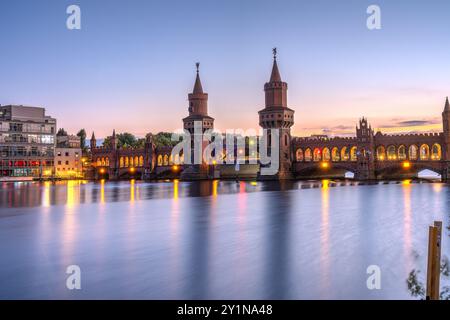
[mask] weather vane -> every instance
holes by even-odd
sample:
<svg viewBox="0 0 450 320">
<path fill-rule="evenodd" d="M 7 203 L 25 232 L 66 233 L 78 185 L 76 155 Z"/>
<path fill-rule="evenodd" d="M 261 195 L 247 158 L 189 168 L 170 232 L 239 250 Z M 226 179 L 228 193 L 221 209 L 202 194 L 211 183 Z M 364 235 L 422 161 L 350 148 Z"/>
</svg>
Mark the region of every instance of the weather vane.
<svg viewBox="0 0 450 320">
<path fill-rule="evenodd" d="M 277 48 L 275 47 L 272 49 L 273 53 L 274 59 L 276 59 L 277 53 Z"/>
<path fill-rule="evenodd" d="M 196 64 L 197 74 L 199 72 L 199 68 L 200 64 L 198 61 Z"/>
</svg>

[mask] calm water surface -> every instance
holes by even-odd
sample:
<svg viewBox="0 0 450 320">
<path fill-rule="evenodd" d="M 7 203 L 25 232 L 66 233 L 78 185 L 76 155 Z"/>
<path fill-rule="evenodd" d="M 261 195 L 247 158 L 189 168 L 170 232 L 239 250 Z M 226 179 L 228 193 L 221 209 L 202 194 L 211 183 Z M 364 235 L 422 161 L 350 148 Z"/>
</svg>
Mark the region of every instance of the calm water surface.
<svg viewBox="0 0 450 320">
<path fill-rule="evenodd" d="M 170 182 L 150 183 L 132 182 L 9 183 L 0 183 L 0 298 L 36 298 L 81 299 L 85 298 L 186 299 L 410 299 L 405 280 L 412 269 L 421 269 L 422 278 L 426 272 L 426 259 L 428 227 L 435 220 L 442 220 L 445 227 L 449 225 L 450 187 L 439 183 L 409 184 L 405 183 L 356 186 L 349 183 L 323 181 L 290 183 L 214 182 Z M 70 265 L 80 265 L 82 289 L 71 291 L 66 288 L 66 268 Z M 382 290 L 368 290 L 366 284 L 368 265 L 378 265 L 382 272 Z M 443 237 L 443 255 L 449 255 L 449 236 L 446 228 Z"/>
</svg>

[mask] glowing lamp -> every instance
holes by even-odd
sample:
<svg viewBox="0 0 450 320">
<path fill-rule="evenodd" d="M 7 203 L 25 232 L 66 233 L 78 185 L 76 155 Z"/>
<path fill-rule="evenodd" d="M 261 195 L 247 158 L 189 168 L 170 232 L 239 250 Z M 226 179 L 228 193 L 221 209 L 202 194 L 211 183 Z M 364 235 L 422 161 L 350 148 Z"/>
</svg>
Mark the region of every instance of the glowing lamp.
<svg viewBox="0 0 450 320">
<path fill-rule="evenodd" d="M 129 169 L 130 173 L 133 173 L 137 170 L 133 167 L 132 167 Z"/>
<path fill-rule="evenodd" d="M 402 163 L 402 167 L 405 169 L 409 169 L 411 167 L 411 163 L 408 161 L 406 161 Z"/>
<path fill-rule="evenodd" d="M 177 165 L 173 165 L 172 168 L 172 169 L 174 172 L 178 171 L 179 167 Z"/>
<path fill-rule="evenodd" d="M 328 162 L 321 162 L 321 168 L 326 169 L 328 169 L 330 165 L 329 164 Z"/>
<path fill-rule="evenodd" d="M 103 168 L 102 168 L 98 171 L 102 174 L 106 173 L 105 172 L 105 169 Z"/>
</svg>

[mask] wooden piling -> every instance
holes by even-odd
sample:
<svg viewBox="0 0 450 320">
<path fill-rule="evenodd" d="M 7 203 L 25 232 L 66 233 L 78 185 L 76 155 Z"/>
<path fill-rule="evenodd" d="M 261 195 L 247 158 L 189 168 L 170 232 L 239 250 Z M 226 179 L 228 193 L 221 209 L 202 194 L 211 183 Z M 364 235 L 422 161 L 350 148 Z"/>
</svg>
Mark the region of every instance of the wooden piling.
<svg viewBox="0 0 450 320">
<path fill-rule="evenodd" d="M 434 226 L 429 227 L 428 259 L 427 276 L 426 300 L 439 300 L 440 290 L 440 271 L 441 249 L 442 222 L 438 221 L 434 221 Z"/>
</svg>

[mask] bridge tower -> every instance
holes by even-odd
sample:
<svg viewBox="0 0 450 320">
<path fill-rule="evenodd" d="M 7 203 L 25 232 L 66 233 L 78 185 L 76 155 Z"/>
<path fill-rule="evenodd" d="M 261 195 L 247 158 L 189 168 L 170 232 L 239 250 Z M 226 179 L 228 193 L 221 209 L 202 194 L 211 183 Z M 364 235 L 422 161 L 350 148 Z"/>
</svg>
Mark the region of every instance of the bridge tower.
<svg viewBox="0 0 450 320">
<path fill-rule="evenodd" d="M 374 136 L 374 132 L 372 128 L 368 123 L 367 119 L 363 117 L 359 122 L 359 126 L 356 127 L 357 149 L 357 169 L 355 175 L 355 179 L 360 180 L 370 180 L 375 179 L 375 155 Z"/>
<path fill-rule="evenodd" d="M 294 123 L 294 110 L 287 107 L 287 91 L 288 87 L 287 83 L 282 81 L 277 63 L 277 51 L 275 47 L 273 50 L 273 65 L 270 80 L 264 85 L 265 97 L 265 108 L 259 111 L 259 125 L 264 129 L 268 129 L 268 149 L 270 154 L 271 143 L 273 143 L 271 138 L 272 134 L 272 130 L 279 130 L 279 165 L 278 174 L 271 176 L 263 176 L 259 175 L 259 179 L 270 180 L 283 180 L 292 178 L 292 166 L 293 152 L 291 146 L 291 128 Z"/>
<path fill-rule="evenodd" d="M 448 97 L 446 99 L 444 110 L 442 114 L 443 126 L 444 144 L 443 149 L 443 158 L 445 162 L 445 167 L 442 174 L 442 179 L 447 182 L 450 181 L 450 105 Z"/>
<path fill-rule="evenodd" d="M 214 128 L 214 119 L 208 115 L 208 94 L 203 92 L 202 84 L 200 79 L 199 70 L 200 63 L 196 63 L 196 77 L 194 87 L 192 93 L 188 94 L 189 105 L 188 109 L 189 115 L 183 119 L 183 123 L 184 129 L 188 131 L 191 135 L 191 163 L 194 165 L 187 166 L 183 172 L 181 178 L 185 180 L 191 180 L 208 179 L 208 166 L 204 163 L 204 159 L 202 157 L 202 164 L 194 164 L 194 133 L 196 124 L 200 126 L 202 135 L 207 130 Z M 202 154 L 203 156 L 204 143 L 202 143 Z"/>
</svg>

